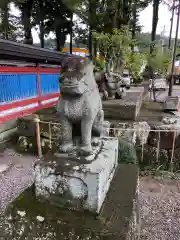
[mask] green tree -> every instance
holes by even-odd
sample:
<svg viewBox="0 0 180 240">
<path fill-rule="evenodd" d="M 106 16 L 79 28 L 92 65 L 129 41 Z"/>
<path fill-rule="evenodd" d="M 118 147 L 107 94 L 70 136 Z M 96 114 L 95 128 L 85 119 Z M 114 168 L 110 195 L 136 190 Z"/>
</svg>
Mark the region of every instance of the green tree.
<svg viewBox="0 0 180 240">
<path fill-rule="evenodd" d="M 45 44 L 45 21 L 47 18 L 47 14 L 48 14 L 46 6 L 46 1 L 41 0 L 34 0 L 34 5 L 32 11 L 32 15 L 31 13 L 33 20 L 32 25 L 34 26 L 38 25 L 40 30 L 39 39 L 40 37 L 40 44 L 41 48 L 44 48 Z"/>
<path fill-rule="evenodd" d="M 1 34 L 3 38 L 8 40 L 9 36 L 9 32 L 11 32 L 12 28 L 11 24 L 10 26 L 9 17 L 9 9 L 10 1 L 8 0 L 4 0 L 0 1 L 1 17 Z"/>
<path fill-rule="evenodd" d="M 128 68 L 131 73 L 134 80 L 134 82 L 138 81 L 141 76 L 140 75 L 140 71 L 144 60 L 145 62 L 146 60 L 146 55 L 142 53 L 137 52 L 133 51 L 135 52 L 126 52 L 124 58 L 124 62 L 126 67 Z"/>
<path fill-rule="evenodd" d="M 149 64 L 153 69 L 153 70 L 162 74 L 167 74 L 167 70 L 172 60 L 172 53 L 168 48 L 164 49 L 163 53 L 162 50 L 162 49 L 158 47 L 155 46 L 155 49 L 156 53 L 152 58 L 152 55 L 147 55 L 147 60 Z"/>
<path fill-rule="evenodd" d="M 109 71 L 112 69 L 112 71 L 118 71 L 119 73 L 120 68 L 123 64 L 125 55 L 131 51 L 130 46 L 132 45 L 131 34 L 127 26 L 123 26 L 120 30 L 118 29 L 113 29 L 112 33 L 100 33 L 94 32 L 93 35 L 93 41 L 96 42 L 96 43 L 98 50 L 102 56 L 104 56 L 106 63 L 106 70 Z"/>
<path fill-rule="evenodd" d="M 70 10 L 70 52 L 72 55 L 72 48 L 73 42 L 72 44 L 73 38 L 73 29 L 74 25 L 73 21 L 73 17 L 76 12 L 77 15 L 80 11 L 78 10 L 80 10 L 80 6 L 84 3 L 84 0 L 63 0 L 63 4 Z"/>
<path fill-rule="evenodd" d="M 1 18 L 0 27 L 0 37 L 4 39 L 9 40 L 21 42 L 23 37 L 23 30 L 20 17 L 14 16 L 10 11 L 10 1 L 6 0 L 2 0 L 4 1 L 0 2 L 0 20 Z"/>
<path fill-rule="evenodd" d="M 24 30 L 24 43 L 32 45 L 33 44 L 32 31 L 32 13 L 34 5 L 34 0 L 14 0 L 16 7 L 18 7 L 21 12 L 21 19 Z"/>
<path fill-rule="evenodd" d="M 132 32 L 132 39 L 136 39 L 137 35 L 141 30 L 141 26 L 139 24 L 139 16 L 140 12 L 146 8 L 150 2 L 150 0 L 133 0 L 131 6 L 131 16 L 129 24 L 129 26 Z"/>
</svg>

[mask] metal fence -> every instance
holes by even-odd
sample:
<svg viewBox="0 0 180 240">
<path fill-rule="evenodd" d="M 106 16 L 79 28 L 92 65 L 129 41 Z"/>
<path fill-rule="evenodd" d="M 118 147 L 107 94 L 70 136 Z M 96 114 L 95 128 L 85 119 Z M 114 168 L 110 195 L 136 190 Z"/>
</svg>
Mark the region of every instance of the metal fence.
<svg viewBox="0 0 180 240">
<path fill-rule="evenodd" d="M 2 104 L 12 102 L 18 100 L 24 100 L 24 99 L 38 96 L 39 92 L 42 95 L 50 94 L 59 92 L 59 81 L 60 69 L 52 68 L 48 68 L 26 67 L 5 67 L 0 66 L 0 103 Z"/>
<path fill-rule="evenodd" d="M 178 139 L 177 139 L 180 133 L 180 130 L 175 129 L 163 130 L 155 130 L 151 129 L 149 130 L 143 129 L 125 128 L 126 123 L 125 122 L 124 127 L 118 128 L 110 128 L 104 129 L 109 132 L 109 137 L 115 137 L 121 139 L 125 139 L 129 138 L 130 140 L 131 145 L 135 147 L 135 149 L 138 145 L 138 147 L 140 154 L 139 158 L 139 162 L 143 162 L 145 159 L 145 147 L 147 146 L 147 142 L 143 138 L 143 134 L 147 134 L 148 132 L 148 136 L 152 135 L 152 139 L 154 137 L 155 141 L 154 148 L 156 149 L 154 159 L 158 164 L 160 157 L 163 161 L 163 157 L 160 150 L 165 151 L 167 150 L 169 159 L 169 165 L 168 167 L 170 171 L 174 171 L 174 157 L 178 158 L 175 154 L 176 146 L 178 142 L 177 142 L 179 139 L 179 150 L 180 148 L 180 138 Z M 52 127 L 55 126 L 58 128 L 62 128 L 61 127 L 60 123 L 55 122 L 43 121 L 41 121 L 38 117 L 33 120 L 36 124 L 36 136 L 38 153 L 39 159 L 43 156 L 42 152 L 41 139 L 40 128 L 40 124 L 47 124 L 49 133 L 48 132 L 49 140 L 49 149 L 52 149 Z M 143 141 L 136 146 L 135 142 L 139 135 L 139 137 L 141 136 Z M 167 149 L 163 149 L 161 145 L 162 145 L 165 140 L 167 140 L 168 145 Z"/>
<path fill-rule="evenodd" d="M 41 109 L 45 107 L 50 107 L 57 104 L 60 93 L 60 85 L 59 81 L 60 71 L 60 67 L 43 67 L 39 66 L 35 67 L 19 66 L 21 67 L 13 66 L 0 66 L 0 123 L 10 120 L 23 115 L 32 113 Z"/>
</svg>

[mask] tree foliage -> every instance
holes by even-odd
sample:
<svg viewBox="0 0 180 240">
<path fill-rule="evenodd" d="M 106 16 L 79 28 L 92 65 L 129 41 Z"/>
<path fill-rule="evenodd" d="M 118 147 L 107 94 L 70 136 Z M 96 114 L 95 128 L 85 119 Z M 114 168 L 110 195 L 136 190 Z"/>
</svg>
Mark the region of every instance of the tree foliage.
<svg viewBox="0 0 180 240">
<path fill-rule="evenodd" d="M 167 72 L 167 70 L 172 60 L 172 52 L 166 48 L 166 50 L 165 48 L 163 52 L 161 48 L 155 48 L 155 50 L 156 54 L 151 55 L 147 55 L 147 60 L 149 64 L 153 69 L 154 71 L 164 74 L 168 73 Z"/>
<path fill-rule="evenodd" d="M 21 23 L 21 18 L 18 16 L 13 15 L 10 10 L 10 1 L 6 0 L 3 0 L 0 4 L 0 38 L 1 38 L 9 40 L 21 42 L 23 38 L 23 27 Z"/>
<path fill-rule="evenodd" d="M 73 32 L 73 37 L 77 46 L 88 46 L 91 55 L 95 58 L 98 52 L 105 57 L 109 67 L 113 67 L 119 71 L 121 66 L 124 65 L 133 73 L 134 77 L 137 77 L 143 60 L 145 59 L 157 70 L 163 72 L 169 63 L 171 54 L 166 51 L 158 51 L 160 36 L 156 36 L 156 30 L 158 19 L 158 11 L 161 0 L 74 0 L 0 0 L 1 15 L 0 30 L 0 37 L 16 41 L 21 41 L 24 36 L 24 43 L 32 44 L 32 27 L 39 26 L 41 47 L 45 47 L 45 37 L 52 31 L 55 35 L 56 49 L 59 51 L 65 44 L 66 35 Z M 150 38 L 144 34 L 140 34 L 141 28 L 139 21 L 139 15 L 142 10 L 147 7 L 149 3 L 153 3 L 152 34 Z M 20 17 L 13 16 L 10 12 L 10 4 L 13 2 L 20 11 Z M 155 50 L 153 54 L 149 54 L 149 50 L 153 43 Z M 79 20 L 73 23 L 72 18 L 73 15 L 78 16 Z M 135 49 L 138 45 L 140 52 L 136 52 Z M 48 46 L 55 45 L 48 41 Z M 82 24 L 87 27 L 82 27 Z M 167 2 L 168 0 L 162 0 Z"/>
<path fill-rule="evenodd" d="M 132 41 L 131 42 L 131 37 L 130 32 L 127 26 L 122 26 L 120 30 L 118 29 L 114 29 L 113 28 L 112 33 L 106 33 L 100 32 L 102 33 L 93 32 L 93 38 L 94 42 L 96 42 L 99 52 L 105 57 L 106 61 L 108 61 L 112 58 L 122 58 L 125 52 L 130 51 L 129 48 L 130 45 Z"/>
</svg>

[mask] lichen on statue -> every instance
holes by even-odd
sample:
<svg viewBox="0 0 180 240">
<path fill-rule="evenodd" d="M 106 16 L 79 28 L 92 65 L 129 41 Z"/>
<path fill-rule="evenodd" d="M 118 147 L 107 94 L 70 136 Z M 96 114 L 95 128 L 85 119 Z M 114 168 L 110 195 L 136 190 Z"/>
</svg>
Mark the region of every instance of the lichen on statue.
<svg viewBox="0 0 180 240">
<path fill-rule="evenodd" d="M 76 147 L 73 143 L 73 138 L 75 137 L 73 133 L 73 129 L 80 129 L 81 144 L 80 151 L 81 155 L 86 156 L 91 155 L 92 153 L 91 139 L 93 134 L 97 134 L 95 135 L 100 137 L 102 130 L 104 118 L 104 114 L 102 108 L 102 104 L 100 96 L 97 85 L 95 80 L 93 71 L 94 67 L 92 63 L 89 59 L 81 57 L 72 56 L 64 60 L 61 67 L 61 73 L 62 75 L 60 79 L 61 85 L 61 97 L 60 97 L 57 109 L 58 114 L 59 114 L 62 132 L 62 141 L 59 152 L 70 153 L 74 151 Z"/>
</svg>

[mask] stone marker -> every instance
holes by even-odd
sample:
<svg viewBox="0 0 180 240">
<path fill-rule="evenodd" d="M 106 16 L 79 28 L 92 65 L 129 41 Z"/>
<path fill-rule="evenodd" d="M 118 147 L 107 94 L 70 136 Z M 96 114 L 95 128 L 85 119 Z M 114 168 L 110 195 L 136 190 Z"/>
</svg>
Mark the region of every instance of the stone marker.
<svg viewBox="0 0 180 240">
<path fill-rule="evenodd" d="M 103 135 L 108 135 L 108 131 L 103 131 L 103 126 L 109 126 L 108 122 L 104 122 L 104 113 L 102 109 L 102 102 L 94 76 L 92 63 L 86 58 L 75 57 L 65 61 L 62 65 L 61 93 L 61 97 L 57 106 L 57 111 L 59 115 L 59 119 L 61 126 L 61 139 L 59 151 L 53 156 L 47 156 L 41 161 L 36 164 L 35 169 L 35 178 L 36 196 L 40 198 L 48 199 L 61 205 L 60 202 L 65 206 L 72 207 L 76 209 L 86 209 L 95 213 L 99 213 L 107 193 L 117 167 L 118 155 L 118 142 L 116 138 L 103 137 Z"/>
</svg>

